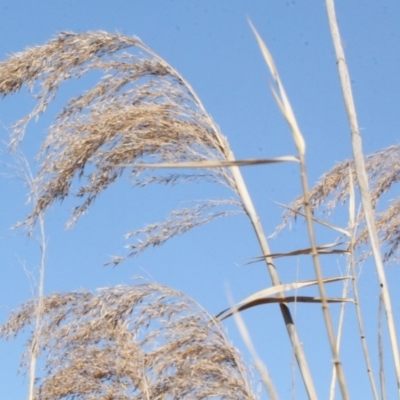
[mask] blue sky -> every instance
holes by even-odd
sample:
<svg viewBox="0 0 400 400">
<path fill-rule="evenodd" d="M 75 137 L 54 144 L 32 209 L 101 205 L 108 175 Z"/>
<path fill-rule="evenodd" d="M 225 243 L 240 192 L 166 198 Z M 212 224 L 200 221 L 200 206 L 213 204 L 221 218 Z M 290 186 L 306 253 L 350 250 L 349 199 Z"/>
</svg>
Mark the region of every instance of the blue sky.
<svg viewBox="0 0 400 400">
<path fill-rule="evenodd" d="M 351 156 L 350 137 L 340 89 L 324 1 L 154 0 L 74 1 L 24 0 L 12 1 L 0 0 L 0 60 L 29 46 L 43 44 L 62 30 L 80 32 L 100 30 L 138 36 L 175 68 L 189 81 L 228 140 L 236 158 L 263 158 L 294 154 L 295 150 L 288 127 L 279 112 L 269 88 L 270 77 L 247 21 L 249 17 L 271 50 L 307 144 L 307 161 L 310 185 L 337 162 Z M 71 230 L 65 231 L 65 224 L 75 203 L 72 199 L 56 205 L 47 215 L 46 226 L 49 249 L 45 288 L 46 293 L 103 287 L 119 284 L 134 284 L 134 276 L 141 275 L 180 290 L 199 301 L 209 312 L 216 313 L 227 306 L 226 284 L 237 301 L 271 284 L 263 263 L 244 265 L 260 252 L 249 222 L 244 215 L 222 219 L 200 228 L 114 268 L 101 266 L 110 255 L 123 253 L 126 232 L 163 219 L 187 198 L 222 197 L 227 193 L 214 185 L 200 185 L 165 188 L 132 189 L 127 181 L 121 181 L 100 197 L 87 215 Z M 393 0 L 380 2 L 355 0 L 337 3 L 337 13 L 351 75 L 356 105 L 366 153 L 397 143 L 400 129 L 399 107 L 400 79 L 400 2 Z M 13 224 L 23 219 L 30 210 L 26 205 L 27 190 L 13 174 L 5 165 L 1 165 L 0 245 L 2 274 L 0 281 L 0 323 L 4 321 L 11 310 L 32 296 L 32 276 L 36 277 L 41 255 L 37 244 L 25 236 L 23 231 L 9 229 Z M 264 306 L 243 313 L 261 357 L 269 368 L 281 398 L 292 398 L 292 355 L 282 319 L 277 306 Z M 268 235 L 279 224 L 282 211 L 274 202 L 288 203 L 301 192 L 297 165 L 280 165 L 243 168 L 243 174 Z M 319 305 L 301 305 L 292 308 L 298 322 L 300 336 L 310 363 L 320 398 L 327 398 L 330 380 L 330 356 Z M 356 327 L 354 310 L 350 306 L 346 317 L 343 361 L 352 399 L 370 398 Z M 22 341 L 0 343 L 0 391 L 2 400 L 24 398 L 27 392 L 27 380 L 17 373 Z M 361 275 L 371 347 L 376 348 L 377 306 L 378 293 L 373 266 L 367 263 Z M 27 112 L 32 104 L 26 91 L 0 102 L 0 133 L 2 142 L 7 141 L 9 125 Z M 283 282 L 313 278 L 313 267 L 307 257 L 278 262 L 279 273 Z M 271 242 L 273 252 L 288 251 L 307 246 L 304 223 L 300 222 Z M 45 117 L 29 128 L 23 149 L 31 161 L 51 119 Z M 323 258 L 326 277 L 342 274 L 345 263 L 343 259 Z M 249 361 L 247 352 L 233 322 L 226 324 L 231 339 Z M 395 393 L 390 354 L 387 346 L 388 393 Z M 300 377 L 295 373 L 295 399 L 306 398 Z M 335 236 L 325 230 L 318 230 L 319 243 L 331 242 Z M 389 282 L 399 278 L 396 266 L 388 269 Z M 67 87 L 60 95 L 55 104 L 62 104 L 69 94 Z M 340 296 L 340 287 L 333 285 L 331 295 Z M 5 163 L 12 162 L 12 156 L 3 152 Z M 337 223 L 346 224 L 345 217 L 338 215 Z M 400 309 L 396 305 L 394 310 L 400 319 Z M 399 301 L 393 288 L 394 304 Z M 335 317 L 339 306 L 332 306 Z M 316 288 L 304 292 L 316 294 Z M 377 353 L 374 349 L 373 358 L 377 363 Z"/>
</svg>

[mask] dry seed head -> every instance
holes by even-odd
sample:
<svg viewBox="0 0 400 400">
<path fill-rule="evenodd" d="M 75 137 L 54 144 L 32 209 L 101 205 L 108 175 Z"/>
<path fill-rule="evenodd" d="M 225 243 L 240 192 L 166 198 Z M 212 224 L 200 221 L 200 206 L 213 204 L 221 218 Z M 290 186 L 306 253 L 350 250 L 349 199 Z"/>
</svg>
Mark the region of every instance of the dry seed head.
<svg viewBox="0 0 400 400">
<path fill-rule="evenodd" d="M 15 124 L 11 144 L 15 145 L 22 139 L 29 120 L 42 114 L 54 98 L 61 83 L 70 78 L 78 78 L 93 70 L 100 70 L 105 76 L 89 90 L 70 100 L 58 115 L 49 130 L 40 154 L 41 168 L 35 183 L 38 189 L 39 197 L 31 214 L 24 223 L 33 226 L 39 214 L 46 211 L 56 200 L 62 200 L 71 195 L 82 199 L 74 211 L 68 226 L 72 225 L 88 208 L 100 193 L 127 172 L 135 185 L 143 186 L 154 182 L 173 183 L 203 179 L 224 184 L 237 195 L 236 186 L 228 168 L 217 168 L 198 170 L 188 175 L 180 170 L 169 175 L 135 165 L 142 162 L 222 161 L 227 159 L 231 153 L 227 142 L 207 113 L 190 86 L 173 68 L 136 38 L 102 32 L 92 32 L 81 34 L 65 32 L 43 46 L 34 47 L 12 56 L 0 63 L 0 91 L 4 96 L 16 92 L 25 84 L 36 94 L 37 105 L 30 114 Z M 120 53 L 130 47 L 135 54 Z"/>
<path fill-rule="evenodd" d="M 310 203 L 314 211 L 321 209 L 328 214 L 340 204 L 348 200 L 350 186 L 349 171 L 351 171 L 354 183 L 357 184 L 354 167 L 354 162 L 350 160 L 345 160 L 326 173 L 310 192 Z M 372 203 L 375 209 L 381 196 L 389 191 L 393 185 L 400 181 L 400 145 L 396 145 L 378 151 L 366 156 L 365 161 L 369 182 Z M 398 245 L 400 238 L 400 201 L 396 200 L 383 211 L 376 213 L 376 223 L 381 243 L 388 247 L 384 257 L 385 261 L 398 259 Z M 296 213 L 303 210 L 303 198 L 299 197 L 288 206 L 292 210 L 285 213 L 283 224 L 278 229 L 282 229 L 291 219 L 296 217 Z M 360 246 L 368 243 L 368 234 L 363 215 L 361 212 L 357 222 L 359 226 L 355 244 Z M 369 254 L 364 253 L 362 259 Z"/>
<path fill-rule="evenodd" d="M 43 318 L 37 334 L 40 338 L 39 353 L 45 362 L 44 375 L 38 378 L 35 398 L 45 400 L 68 397 L 91 399 L 99 398 L 120 399 L 156 399 L 179 398 L 202 399 L 210 398 L 231 399 L 255 399 L 249 384 L 246 370 L 237 352 L 225 339 L 221 326 L 192 300 L 180 293 L 164 286 L 153 284 L 140 284 L 132 287 L 124 286 L 101 289 L 97 295 L 84 291 L 53 295 L 43 299 Z M 12 313 L 8 320 L 0 329 L 0 335 L 7 338 L 16 335 L 35 321 L 35 301 L 30 301 Z M 29 354 L 25 354 L 25 363 L 29 363 Z"/>
</svg>

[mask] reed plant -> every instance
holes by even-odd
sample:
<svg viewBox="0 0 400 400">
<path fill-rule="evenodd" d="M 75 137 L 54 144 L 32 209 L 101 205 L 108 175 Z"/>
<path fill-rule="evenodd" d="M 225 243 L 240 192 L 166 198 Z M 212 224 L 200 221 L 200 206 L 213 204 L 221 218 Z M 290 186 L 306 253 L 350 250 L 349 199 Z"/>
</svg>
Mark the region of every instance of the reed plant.
<svg viewBox="0 0 400 400">
<path fill-rule="evenodd" d="M 231 198 L 203 199 L 193 206 L 172 211 L 166 220 L 127 232 L 129 253 L 111 259 L 109 263 L 115 266 L 129 258 L 216 219 L 241 213 L 248 217 L 261 251 L 258 261 L 264 262 L 272 285 L 231 306 L 212 317 L 190 298 L 168 287 L 152 283 L 104 288 L 95 293 L 80 291 L 43 296 L 46 243 L 42 236 L 43 260 L 38 298 L 24 304 L 12 313 L 0 330 L 0 337 L 11 338 L 31 325 L 32 331 L 22 365 L 30 368 L 30 399 L 142 399 L 203 398 L 257 399 L 248 368 L 226 337 L 221 322 L 227 318 L 235 317 L 271 400 L 279 397 L 266 367 L 258 356 L 240 316 L 241 311 L 260 305 L 278 303 L 308 399 L 318 399 L 314 375 L 311 371 L 289 305 L 294 302 L 321 303 L 324 321 L 332 358 L 332 385 L 330 397 L 335 398 L 335 381 L 339 383 L 341 399 L 350 399 L 351 385 L 346 379 L 340 356 L 341 323 L 335 332 L 329 305 L 333 303 L 353 303 L 356 310 L 364 356 L 364 368 L 369 377 L 372 397 L 379 398 L 365 334 L 356 269 L 372 252 L 389 333 L 398 388 L 400 384 L 400 366 L 394 318 L 384 264 L 397 256 L 399 231 L 398 200 L 381 213 L 374 213 L 378 199 L 398 181 L 397 162 L 399 147 L 395 146 L 364 157 L 347 67 L 334 11 L 333 1 L 327 0 L 328 15 L 350 127 L 354 159 L 342 162 L 324 175 L 319 183 L 309 190 L 306 160 L 306 144 L 271 53 L 254 27 L 250 24 L 272 78 L 272 93 L 291 132 L 298 154 L 267 159 L 237 160 L 227 140 L 209 114 L 196 93 L 183 76 L 138 38 L 103 32 L 73 33 L 64 31 L 44 45 L 26 49 L 0 63 L 0 92 L 4 97 L 15 93 L 25 86 L 35 94 L 36 104 L 29 114 L 13 125 L 9 148 L 18 150 L 29 122 L 45 113 L 64 81 L 80 78 L 92 71 L 100 71 L 103 76 L 92 88 L 71 99 L 55 118 L 38 154 L 40 169 L 35 177 L 29 177 L 33 208 L 26 220 L 19 224 L 32 232 L 39 226 L 44 237 L 44 216 L 54 203 L 74 196 L 79 202 L 67 224 L 71 228 L 91 206 L 98 196 L 123 176 L 128 175 L 133 186 L 142 187 L 152 184 L 174 185 L 202 181 L 222 185 L 230 191 Z M 273 253 L 241 172 L 241 166 L 290 162 L 298 165 L 302 194 L 289 205 L 279 231 L 295 218 L 305 218 L 309 247 L 279 254 Z M 282 283 L 276 259 L 303 254 L 311 256 L 316 278 L 310 280 Z M 315 215 L 319 208 L 333 209 L 342 201 L 350 202 L 348 227 L 339 227 L 326 220 L 317 219 Z M 334 256 L 347 254 L 348 272 L 340 276 L 327 276 L 320 263 L 320 254 Z M 326 226 L 342 238 L 346 245 L 317 243 L 315 224 Z M 329 297 L 324 287 L 331 282 L 343 282 L 343 297 Z M 302 287 L 318 286 L 319 296 L 301 295 Z M 359 187 L 362 211 L 356 215 L 354 187 Z M 43 359 L 44 373 L 36 372 L 37 358 Z M 381 256 L 380 245 L 387 244 L 387 251 Z M 287 294 L 292 290 L 298 291 L 295 296 Z"/>
</svg>

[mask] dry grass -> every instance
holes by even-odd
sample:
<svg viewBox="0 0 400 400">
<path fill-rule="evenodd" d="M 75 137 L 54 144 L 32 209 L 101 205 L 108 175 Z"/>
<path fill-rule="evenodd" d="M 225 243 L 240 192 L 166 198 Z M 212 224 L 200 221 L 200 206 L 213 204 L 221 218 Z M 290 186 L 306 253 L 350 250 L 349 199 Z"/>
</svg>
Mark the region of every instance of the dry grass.
<svg viewBox="0 0 400 400">
<path fill-rule="evenodd" d="M 248 378 L 248 372 L 237 352 L 226 339 L 221 326 L 192 300 L 181 293 L 160 285 L 147 283 L 133 286 L 122 286 L 102 289 L 96 294 L 84 291 L 52 295 L 43 299 L 43 316 L 40 328 L 41 345 L 38 350 L 45 363 L 43 375 L 38 378 L 35 398 L 45 400 L 66 398 L 105 399 L 153 399 L 183 398 L 198 399 L 212 398 L 231 399 L 255 399 Z M 8 339 L 35 323 L 35 301 L 30 301 L 14 311 L 0 330 L 0 335 Z M 30 362 L 26 355 L 25 364 Z"/>
<path fill-rule="evenodd" d="M 12 134 L 11 147 L 15 147 L 23 137 L 29 121 L 43 113 L 54 98 L 61 83 L 70 78 L 78 78 L 92 70 L 99 70 L 105 75 L 93 88 L 70 100 L 57 116 L 48 133 L 38 157 L 41 163 L 41 168 L 35 181 L 37 196 L 31 215 L 23 223 L 33 228 L 39 216 L 56 201 L 61 201 L 69 196 L 81 197 L 81 202 L 75 209 L 67 226 L 73 225 L 99 195 L 127 171 L 134 185 L 144 186 L 151 183 L 175 184 L 184 181 L 207 180 L 221 184 L 232 191 L 234 199 L 222 200 L 208 200 L 193 207 L 174 211 L 166 221 L 150 225 L 127 234 L 137 239 L 130 246 L 130 255 L 135 255 L 150 246 L 156 246 L 173 237 L 216 218 L 243 211 L 249 216 L 263 255 L 271 253 L 260 221 L 238 166 L 247 164 L 270 163 L 272 160 L 237 162 L 227 142 L 191 87 L 179 73 L 138 39 L 102 32 L 79 34 L 65 32 L 43 46 L 28 49 L 0 63 L 0 91 L 4 96 L 18 91 L 24 84 L 36 94 L 37 105 L 29 115 L 16 123 Z M 281 312 L 308 392 L 313 400 L 316 395 L 309 368 L 288 307 L 283 301 L 285 294 L 278 292 Z M 175 165 L 198 166 L 205 162 L 204 168 L 187 174 L 181 168 L 168 175 L 156 173 L 158 166 Z M 273 286 L 279 286 L 281 282 L 272 258 L 267 256 L 265 261 Z M 271 162 L 298 161 L 297 157 L 283 157 Z M 122 256 L 112 259 L 113 264 L 119 264 L 126 257 Z M 130 46 L 135 54 L 122 53 Z"/>
<path fill-rule="evenodd" d="M 289 302 L 316 302 L 322 304 L 334 367 L 331 389 L 332 399 L 337 376 L 343 399 L 349 399 L 349 387 L 346 383 L 339 356 L 340 339 L 344 333 L 340 328 L 336 336 L 327 303 L 353 301 L 346 298 L 327 298 L 324 284 L 349 277 L 324 277 L 319 255 L 348 253 L 361 339 L 373 396 L 378 398 L 364 332 L 354 256 L 356 248 L 369 245 L 359 261 L 369 254 L 371 241 L 376 262 L 383 306 L 386 312 L 398 381 L 400 386 L 400 369 L 389 295 L 375 232 L 376 226 L 381 244 L 385 243 L 384 262 L 398 258 L 400 235 L 400 200 L 394 201 L 385 211 L 377 213 L 379 200 L 399 179 L 399 144 L 375 153 L 363 159 L 354 106 L 332 1 L 326 0 L 350 124 L 355 160 L 344 161 L 327 173 L 313 189 L 308 189 L 305 159 L 305 143 L 272 57 L 259 35 L 253 29 L 275 83 L 273 93 L 280 109 L 292 132 L 298 155 L 268 160 L 236 160 L 226 140 L 189 84 L 178 72 L 137 38 L 102 32 L 79 34 L 64 32 L 43 46 L 28 49 L 0 63 L 0 93 L 4 96 L 14 93 L 25 85 L 35 94 L 37 102 L 31 113 L 14 125 L 10 146 L 17 149 L 30 121 L 44 113 L 64 81 L 82 76 L 94 70 L 102 72 L 102 79 L 89 90 L 70 100 L 59 113 L 50 127 L 38 158 L 41 168 L 31 187 L 35 197 L 32 212 L 22 224 L 33 229 L 52 204 L 73 195 L 79 201 L 67 225 L 72 226 L 88 209 L 99 195 L 125 174 L 134 186 L 142 187 L 154 183 L 173 185 L 201 180 L 221 184 L 230 191 L 232 198 L 200 201 L 193 206 L 173 211 L 167 219 L 127 233 L 126 237 L 131 240 L 128 255 L 111 259 L 115 264 L 217 218 L 244 212 L 249 217 L 262 253 L 256 260 L 265 262 L 273 286 L 253 294 L 220 314 L 222 320 L 250 307 L 278 302 L 309 399 L 317 399 L 314 383 L 288 306 Z M 183 294 L 155 283 L 101 289 L 97 295 L 84 291 L 40 297 L 40 308 L 34 300 L 21 306 L 0 329 L 0 335 L 8 339 L 30 326 L 34 327 L 22 365 L 29 367 L 37 354 L 45 364 L 42 374 L 37 377 L 34 399 L 84 398 L 89 399 L 152 399 L 191 398 L 255 399 L 247 372 L 235 349 L 228 343 L 218 322 Z M 305 216 L 310 243 L 308 248 L 276 253 L 271 251 L 261 223 L 238 166 L 297 161 L 304 194 L 291 203 L 278 231 L 299 215 Z M 351 204 L 348 228 L 337 228 L 325 221 L 321 222 L 345 235 L 349 243 L 346 249 L 333 249 L 337 244 L 318 244 L 314 234 L 315 212 L 321 208 L 327 214 L 349 199 Z M 274 259 L 300 255 L 312 255 L 316 278 L 305 282 L 281 283 Z M 278 398 L 268 373 L 257 356 L 245 327 L 237 317 L 241 330 L 260 370 L 271 398 Z M 296 290 L 311 285 L 318 285 L 320 297 L 285 294 L 289 290 Z M 356 219 L 353 183 L 359 187 L 364 210 Z M 171 173 L 159 172 L 164 168 L 174 168 Z M 386 378 L 381 365 L 381 383 Z M 351 290 L 346 287 L 343 292 L 345 297 Z"/>
</svg>

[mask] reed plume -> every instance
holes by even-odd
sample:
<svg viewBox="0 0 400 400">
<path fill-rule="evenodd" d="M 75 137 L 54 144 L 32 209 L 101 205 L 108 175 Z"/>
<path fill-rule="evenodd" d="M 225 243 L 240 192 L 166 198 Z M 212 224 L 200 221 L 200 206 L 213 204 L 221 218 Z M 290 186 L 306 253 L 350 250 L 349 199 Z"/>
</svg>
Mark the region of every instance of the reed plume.
<svg viewBox="0 0 400 400">
<path fill-rule="evenodd" d="M 101 32 L 81 34 L 64 32 L 45 45 L 27 49 L 22 53 L 13 55 L 0 64 L 0 92 L 4 96 L 17 91 L 25 84 L 35 95 L 37 104 L 30 114 L 14 124 L 12 134 L 11 147 L 15 147 L 23 137 L 29 121 L 41 115 L 55 97 L 61 83 L 68 79 L 81 77 L 92 70 L 100 70 L 104 76 L 93 88 L 70 100 L 57 116 L 54 123 L 49 129 L 40 153 L 41 169 L 36 179 L 39 195 L 32 212 L 24 223 L 30 225 L 34 224 L 41 212 L 45 211 L 57 200 L 61 201 L 71 195 L 81 199 L 80 203 L 74 210 L 68 226 L 72 225 L 88 208 L 100 193 L 111 185 L 127 170 L 133 184 L 143 186 L 154 183 L 176 184 L 183 181 L 207 180 L 221 183 L 231 189 L 237 198 L 236 184 L 227 168 L 216 168 L 187 173 L 174 171 L 170 174 L 158 174 L 151 168 L 140 167 L 140 163 L 170 163 L 211 160 L 217 161 L 226 160 L 230 151 L 226 140 L 201 107 L 190 87 L 176 71 L 144 45 L 139 39 Z M 194 227 L 224 215 L 223 211 L 210 212 L 214 207 L 228 205 L 240 210 L 240 202 L 230 199 L 224 201 L 208 202 L 208 207 L 195 205 L 193 209 L 185 209 L 186 223 L 180 223 L 179 214 L 172 214 L 176 219 L 174 235 L 169 229 L 164 238 L 153 238 L 147 229 L 148 245 L 154 245 Z M 141 54 L 128 54 L 121 51 L 129 48 L 135 48 Z M 206 218 L 199 218 L 202 209 L 208 212 Z M 74 178 L 79 178 L 79 187 L 73 188 Z M 117 264 L 123 258 L 112 260 Z"/>
<path fill-rule="evenodd" d="M 383 259 L 386 262 L 394 262 L 399 259 L 400 227 L 400 198 L 395 198 L 388 206 L 378 207 L 380 198 L 391 190 L 400 181 L 400 145 L 394 145 L 365 156 L 365 165 L 370 187 L 372 205 L 376 211 L 375 223 L 377 228 L 381 244 L 385 246 L 385 251 Z M 353 181 L 357 184 L 353 160 L 346 160 L 339 163 L 321 177 L 319 181 L 310 191 L 310 204 L 315 212 L 319 212 L 329 215 L 341 204 L 345 203 L 349 199 L 350 181 L 349 173 L 351 172 Z M 371 252 L 368 245 L 369 237 L 364 218 L 364 214 L 360 211 L 357 221 L 358 229 L 354 243 L 355 247 L 361 250 L 359 261 L 363 261 Z M 300 213 L 303 213 L 303 198 L 300 196 L 287 206 L 289 211 L 285 212 L 283 223 L 277 228 L 278 232 Z"/>
<path fill-rule="evenodd" d="M 39 334 L 41 339 L 38 352 L 44 361 L 44 371 L 37 377 L 35 399 L 48 400 L 73 398 L 98 399 L 152 399 L 182 398 L 199 399 L 211 398 L 247 400 L 254 399 L 248 373 L 238 353 L 225 337 L 222 326 L 192 300 L 179 292 L 158 284 L 144 283 L 136 285 L 100 289 L 97 294 L 86 291 L 54 294 L 43 298 L 42 317 Z M 0 336 L 7 338 L 14 336 L 34 324 L 36 303 L 32 300 L 24 304 L 10 315 L 9 319 L 0 329 Z M 24 365 L 29 363 L 28 351 L 24 359 Z M 30 349 L 31 336 L 26 345 Z"/>
</svg>

